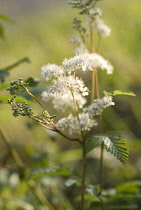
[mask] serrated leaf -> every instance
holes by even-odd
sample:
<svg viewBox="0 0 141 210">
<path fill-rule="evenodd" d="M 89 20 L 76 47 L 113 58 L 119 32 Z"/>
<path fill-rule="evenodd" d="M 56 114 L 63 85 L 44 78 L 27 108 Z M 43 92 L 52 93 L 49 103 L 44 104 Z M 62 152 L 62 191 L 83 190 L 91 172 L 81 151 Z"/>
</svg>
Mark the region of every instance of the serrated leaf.
<svg viewBox="0 0 141 210">
<path fill-rule="evenodd" d="M 86 149 L 87 153 L 91 151 L 95 148 L 99 146 L 100 146 L 103 142 L 106 149 L 108 153 L 109 152 L 115 156 L 116 156 L 118 160 L 124 164 L 127 163 L 129 154 L 125 143 L 124 140 L 121 139 L 121 135 L 116 133 L 111 133 L 107 135 L 96 135 L 91 138 L 88 142 L 86 146 Z"/>
<path fill-rule="evenodd" d="M 92 137 L 88 142 L 86 146 L 86 153 L 88 153 L 94 149 L 101 145 L 102 141 L 102 136 L 98 135 L 96 135 Z"/>
<path fill-rule="evenodd" d="M 27 179 L 30 180 L 28 179 L 33 179 L 38 178 L 42 176 L 48 176 L 52 175 L 59 176 L 57 175 L 67 176 L 71 175 L 71 171 L 69 169 L 65 168 L 54 169 L 52 168 L 40 168 L 40 169 L 33 171 Z"/>
</svg>

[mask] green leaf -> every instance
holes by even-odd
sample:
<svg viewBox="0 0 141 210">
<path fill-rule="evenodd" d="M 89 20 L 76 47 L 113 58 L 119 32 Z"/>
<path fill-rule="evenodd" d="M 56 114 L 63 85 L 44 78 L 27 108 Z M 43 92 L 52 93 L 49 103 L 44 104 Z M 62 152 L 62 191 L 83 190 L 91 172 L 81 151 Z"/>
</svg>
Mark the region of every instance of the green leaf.
<svg viewBox="0 0 141 210">
<path fill-rule="evenodd" d="M 104 95 L 111 96 L 121 95 L 132 96 L 137 96 L 132 92 L 128 91 L 124 91 L 116 90 L 112 92 L 103 91 Z"/>
<path fill-rule="evenodd" d="M 2 79 L 8 76 L 9 76 L 9 72 L 1 70 L 0 71 L 0 79 Z"/>
<path fill-rule="evenodd" d="M 88 142 L 86 146 L 86 149 L 87 153 L 91 151 L 95 148 L 99 146 L 100 146 L 103 142 L 106 149 L 108 153 L 109 152 L 115 156 L 116 156 L 118 160 L 124 164 L 127 163 L 129 154 L 125 143 L 124 140 L 121 139 L 121 135 L 116 133 L 111 133 L 107 135 L 94 135 Z"/>
<path fill-rule="evenodd" d="M 40 169 L 33 171 L 27 179 L 30 180 L 28 179 L 33 179 L 38 178 L 42 176 L 58 175 L 67 176 L 71 175 L 71 171 L 69 169 L 65 168 L 54 169 L 52 168 L 40 168 Z"/>
<path fill-rule="evenodd" d="M 4 38 L 4 28 L 2 24 L 0 22 L 0 37 L 3 38 Z"/>
<path fill-rule="evenodd" d="M 0 96 L 0 103 L 3 102 L 7 103 L 8 99 L 12 98 L 11 97 L 11 95 L 6 95 L 8 96 Z M 25 102 L 25 98 L 20 96 L 17 96 L 16 99 L 17 102 L 22 102 L 20 103 Z M 26 101 L 28 101 L 27 98 Z"/>
<path fill-rule="evenodd" d="M 133 204 L 125 205 L 127 204 L 123 204 L 119 205 L 115 205 L 117 206 L 113 205 L 110 205 L 110 209 L 113 210 L 137 210 L 138 209 L 138 205 L 137 204 Z"/>
<path fill-rule="evenodd" d="M 139 184 L 141 184 L 139 180 L 139 182 L 137 181 L 130 181 L 132 182 L 128 182 L 118 185 L 116 189 L 117 191 L 117 193 L 127 194 L 131 193 L 132 194 L 136 194 L 140 192 L 140 190 L 139 189 L 141 185 Z"/>
<path fill-rule="evenodd" d="M 28 57 L 25 57 L 12 64 L 2 69 L 0 69 L 0 71 L 4 72 L 5 71 L 9 71 L 16 67 L 22 63 L 25 62 L 30 63 L 30 61 Z"/>
<path fill-rule="evenodd" d="M 0 14 L 0 19 L 11 23 L 15 23 L 12 19 L 2 14 Z"/>
<path fill-rule="evenodd" d="M 73 179 L 67 179 L 65 182 L 65 186 L 69 187 L 77 183 L 77 180 Z"/>
<path fill-rule="evenodd" d="M 10 83 L 3 83 L 5 84 L 0 84 L 0 90 L 5 89 L 10 86 Z"/>
<path fill-rule="evenodd" d="M 37 86 L 39 82 L 34 79 L 34 78 L 31 77 L 29 78 L 24 82 L 28 83 L 28 85 L 32 87 L 36 87 Z"/>
<path fill-rule="evenodd" d="M 133 92 L 127 91 L 122 91 L 116 90 L 113 92 L 115 97 L 115 95 L 123 95 L 132 96 L 136 96 Z"/>
</svg>

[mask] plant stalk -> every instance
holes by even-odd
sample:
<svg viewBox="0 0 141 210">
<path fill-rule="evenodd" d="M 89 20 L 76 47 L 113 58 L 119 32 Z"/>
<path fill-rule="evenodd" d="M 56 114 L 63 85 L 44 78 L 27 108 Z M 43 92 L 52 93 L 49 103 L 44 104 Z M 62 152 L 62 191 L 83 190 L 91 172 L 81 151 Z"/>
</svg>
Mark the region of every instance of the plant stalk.
<svg viewBox="0 0 141 210">
<path fill-rule="evenodd" d="M 92 73 L 92 78 L 91 93 L 91 102 L 92 104 L 94 100 L 95 90 L 95 68 Z M 90 23 L 90 41 L 91 49 L 91 53 L 94 53 L 95 50 L 94 45 L 94 39 L 92 26 Z"/>
<path fill-rule="evenodd" d="M 98 72 L 97 68 L 94 68 L 93 72 L 92 73 L 92 80 L 91 97 L 91 103 L 93 103 L 95 94 L 96 94 L 96 98 L 100 98 L 99 87 Z M 104 148 L 104 144 L 102 143 L 101 147 L 100 164 L 100 194 L 102 193 L 103 187 L 103 156 Z M 90 39 L 91 49 L 91 53 L 94 53 L 95 49 L 94 48 L 94 41 L 93 30 L 91 24 L 90 25 Z M 103 130 L 102 119 L 100 115 L 99 120 L 99 132 L 102 133 L 103 133 Z M 101 43 L 101 37 L 99 36 L 98 46 L 97 53 L 101 52 L 100 51 Z M 106 210 L 105 207 L 104 202 L 101 200 L 100 199 L 101 205 L 102 210 Z"/>
<path fill-rule="evenodd" d="M 82 155 L 82 179 L 81 194 L 81 203 L 80 210 L 84 210 L 84 206 L 85 202 L 84 200 L 85 192 L 85 185 L 86 171 L 86 140 L 87 139 L 83 140 L 82 149 L 83 154 Z"/>
</svg>

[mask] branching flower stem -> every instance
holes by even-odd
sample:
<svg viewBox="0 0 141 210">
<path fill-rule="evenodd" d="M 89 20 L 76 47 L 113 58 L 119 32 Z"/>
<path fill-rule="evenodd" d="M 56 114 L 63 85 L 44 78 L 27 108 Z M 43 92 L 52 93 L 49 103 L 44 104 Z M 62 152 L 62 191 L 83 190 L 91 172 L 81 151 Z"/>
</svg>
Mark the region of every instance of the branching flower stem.
<svg viewBox="0 0 141 210">
<path fill-rule="evenodd" d="M 26 88 L 25 91 L 26 89 L 26 93 L 36 100 L 39 105 L 44 109 L 42 110 L 45 110 L 47 117 L 51 117 L 50 116 L 48 112 L 38 99 Z"/>
<path fill-rule="evenodd" d="M 82 178 L 81 193 L 81 198 L 80 209 L 83 210 L 84 210 L 85 203 L 84 203 L 85 187 L 86 171 L 86 137 L 85 137 L 83 132 L 81 129 L 81 133 L 82 141 L 81 143 L 82 147 Z M 75 110 L 78 121 L 80 124 L 80 121 L 78 113 L 78 107 L 75 99 L 74 94 L 75 93 L 71 92 L 72 94 L 74 105 Z"/>
</svg>

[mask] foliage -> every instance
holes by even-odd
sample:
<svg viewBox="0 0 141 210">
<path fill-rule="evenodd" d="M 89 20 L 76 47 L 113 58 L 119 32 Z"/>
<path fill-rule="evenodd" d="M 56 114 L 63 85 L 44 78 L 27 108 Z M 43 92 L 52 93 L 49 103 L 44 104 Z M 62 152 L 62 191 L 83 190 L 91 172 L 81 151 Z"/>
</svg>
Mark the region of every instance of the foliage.
<svg viewBox="0 0 141 210">
<path fill-rule="evenodd" d="M 86 147 L 87 153 L 91 151 L 95 148 L 99 146 L 103 143 L 107 151 L 108 152 L 109 152 L 115 156 L 124 164 L 127 163 L 128 159 L 128 151 L 126 147 L 125 143 L 122 139 L 120 134 L 114 133 L 108 133 L 110 134 L 100 135 L 94 135 L 88 142 Z"/>
</svg>

